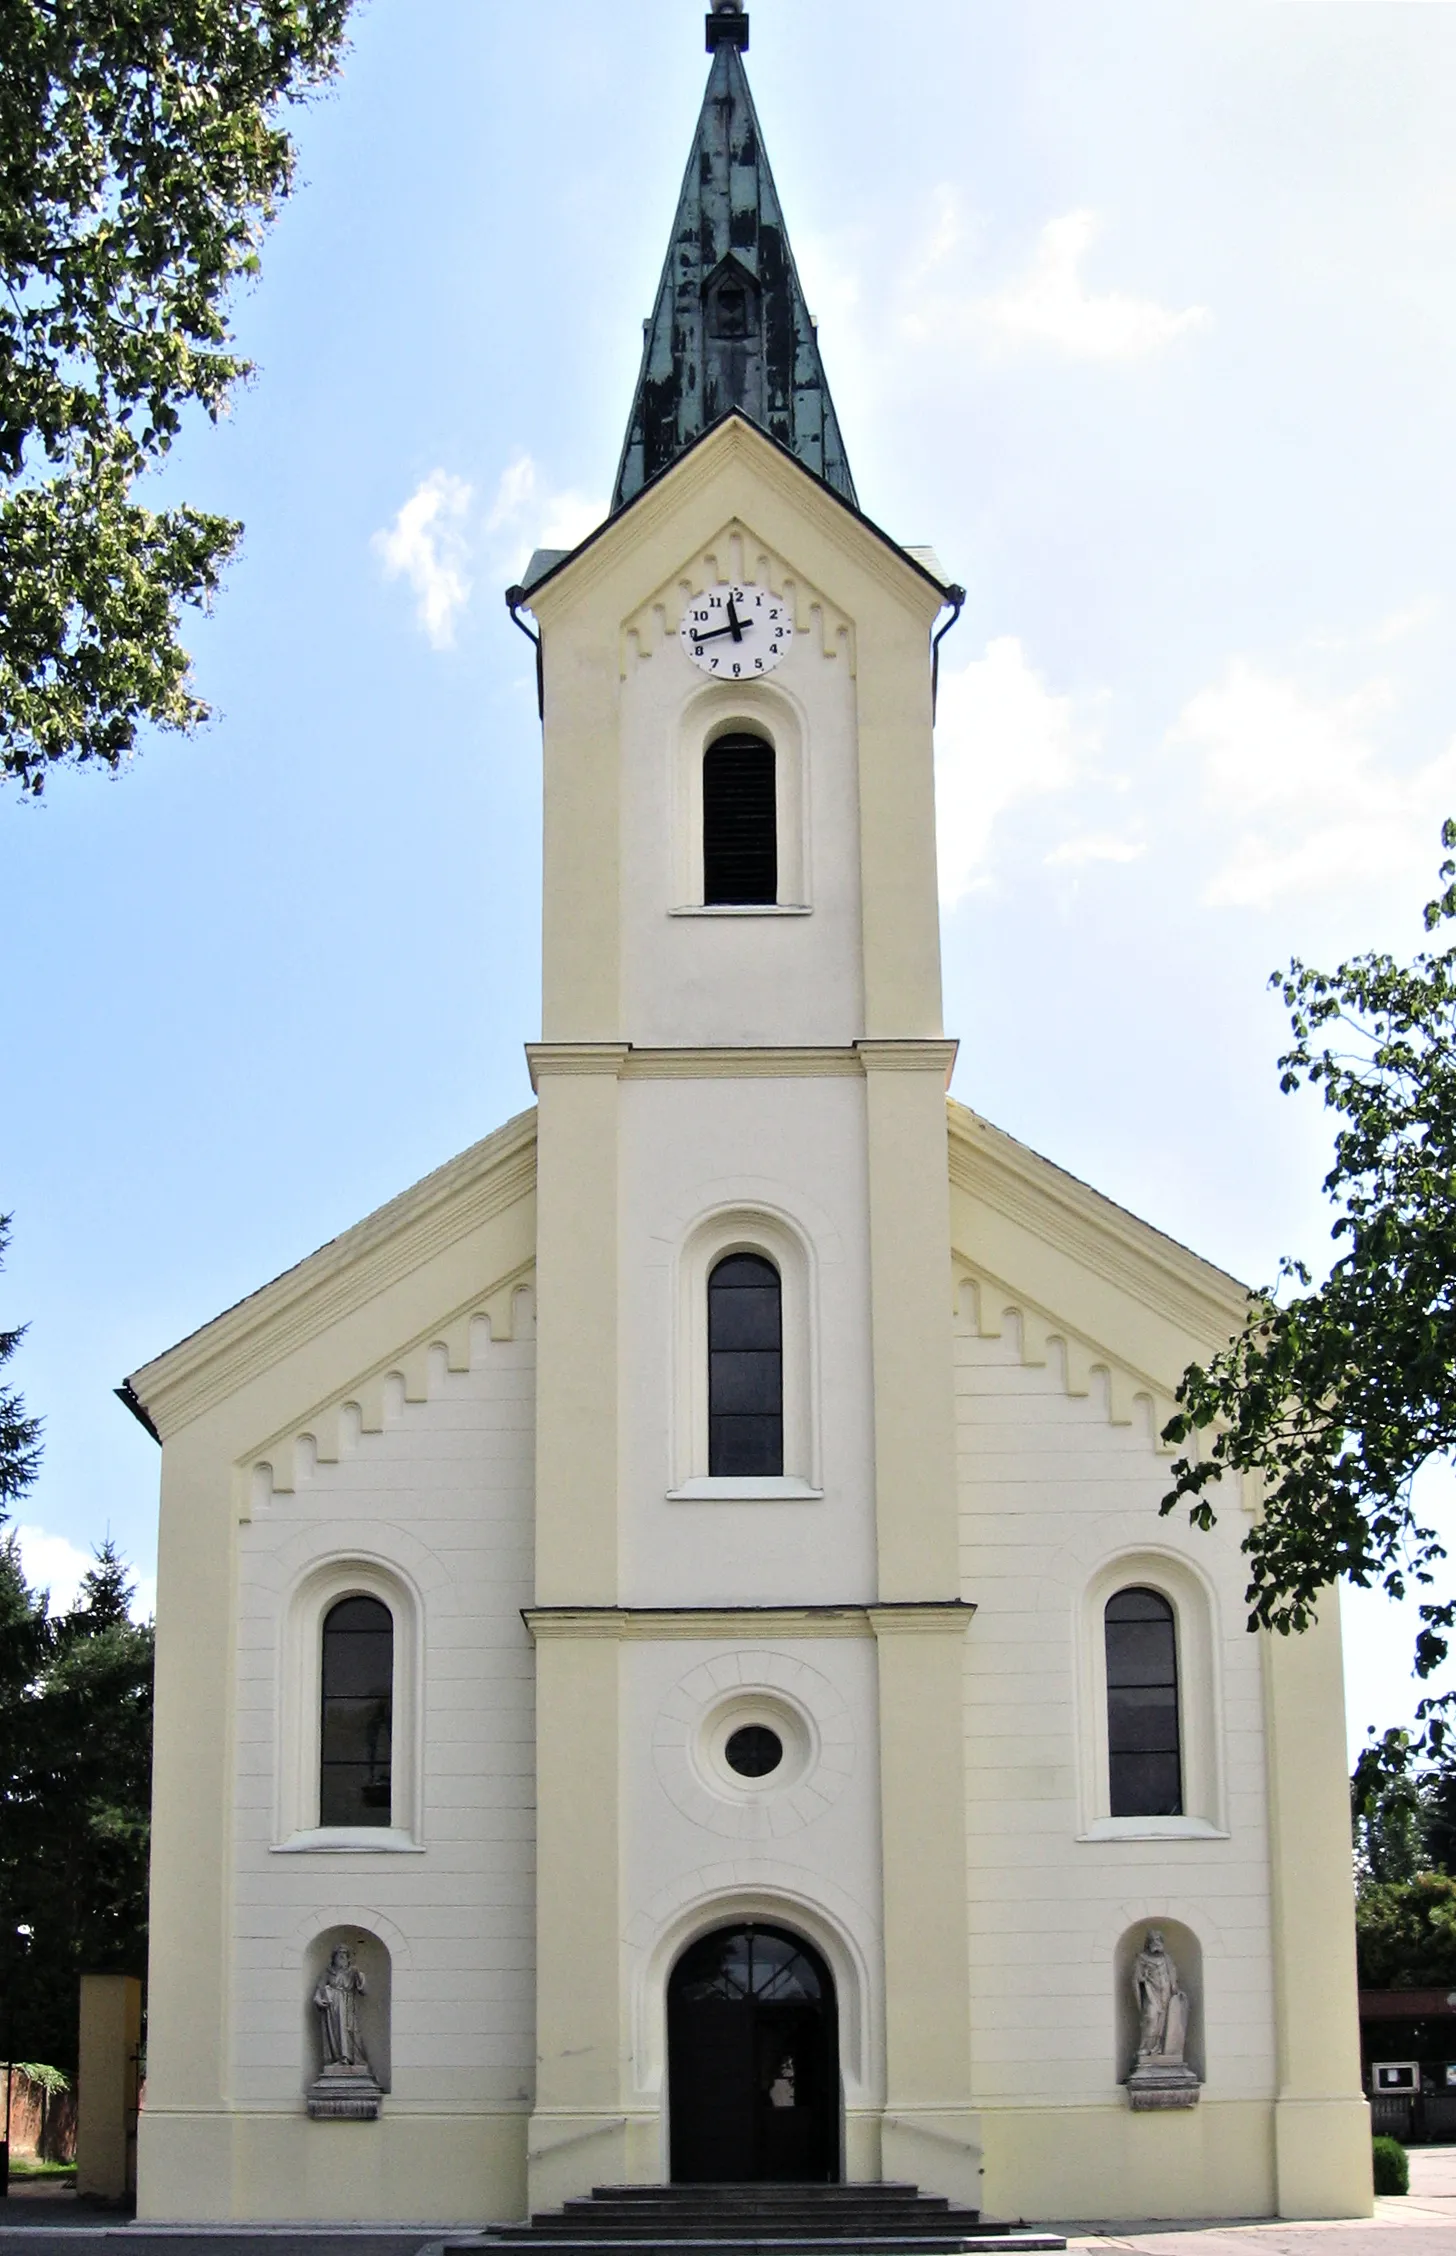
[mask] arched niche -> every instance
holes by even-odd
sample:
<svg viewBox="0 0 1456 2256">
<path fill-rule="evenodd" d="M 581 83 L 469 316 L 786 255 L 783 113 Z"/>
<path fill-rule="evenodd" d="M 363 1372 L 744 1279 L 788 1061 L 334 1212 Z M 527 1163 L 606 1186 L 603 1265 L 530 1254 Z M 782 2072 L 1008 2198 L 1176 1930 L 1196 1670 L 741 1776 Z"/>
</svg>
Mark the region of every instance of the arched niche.
<svg viewBox="0 0 1456 2256">
<path fill-rule="evenodd" d="M 1203 1954 L 1198 1936 L 1188 1925 L 1174 1918 L 1152 1914 L 1124 1930 L 1113 1955 L 1115 2052 L 1114 2071 L 1117 2082 L 1126 2084 L 1135 2064 L 1139 2037 L 1139 2016 L 1133 1981 L 1133 1966 L 1151 1929 L 1159 1929 L 1176 1968 L 1178 1984 L 1189 2000 L 1189 2020 L 1183 2057 L 1202 2082 L 1207 2080 Z"/>
<path fill-rule="evenodd" d="M 365 1980 L 365 1990 L 359 2001 L 359 2031 L 378 2089 L 388 2092 L 391 2081 L 392 1961 L 389 1949 L 380 1937 L 359 1925 L 331 1925 L 315 1934 L 303 1955 L 302 2007 L 304 2027 L 302 2059 L 305 2089 L 324 2072 L 324 2052 L 320 2012 L 314 2003 L 314 1994 L 336 1948 L 346 1947 Z"/>
</svg>

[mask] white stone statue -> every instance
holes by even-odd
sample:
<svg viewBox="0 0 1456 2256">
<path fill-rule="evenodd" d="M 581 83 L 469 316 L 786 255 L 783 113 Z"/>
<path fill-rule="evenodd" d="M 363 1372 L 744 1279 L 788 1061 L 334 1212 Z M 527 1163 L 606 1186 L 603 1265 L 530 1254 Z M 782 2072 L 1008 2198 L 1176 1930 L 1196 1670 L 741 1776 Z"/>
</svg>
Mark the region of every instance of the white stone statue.
<svg viewBox="0 0 1456 2256">
<path fill-rule="evenodd" d="M 1135 2109 L 1181 2108 L 1196 2104 L 1201 2088 L 1199 2075 L 1185 2060 L 1190 2008 L 1187 1992 L 1179 1986 L 1176 1966 L 1168 1951 L 1162 1929 L 1150 1928 L 1133 1963 L 1131 1981 L 1139 2018 L 1138 2050 L 1127 2084 L 1129 2105 Z"/>
<path fill-rule="evenodd" d="M 369 2074 L 370 2066 L 358 2030 L 358 2001 L 367 1991 L 365 1976 L 353 1963 L 353 1954 L 346 1945 L 334 1948 L 328 1966 L 315 1988 L 312 2000 L 320 2015 L 326 2073 L 357 2069 Z"/>
<path fill-rule="evenodd" d="M 1188 1996 L 1178 1985 L 1176 1965 L 1168 1952 L 1161 1928 L 1149 1929 L 1143 1946 L 1133 1963 L 1132 1980 L 1139 2013 L 1138 2064 L 1156 2061 L 1182 2065 L 1187 2035 L 1189 2008 Z"/>
</svg>

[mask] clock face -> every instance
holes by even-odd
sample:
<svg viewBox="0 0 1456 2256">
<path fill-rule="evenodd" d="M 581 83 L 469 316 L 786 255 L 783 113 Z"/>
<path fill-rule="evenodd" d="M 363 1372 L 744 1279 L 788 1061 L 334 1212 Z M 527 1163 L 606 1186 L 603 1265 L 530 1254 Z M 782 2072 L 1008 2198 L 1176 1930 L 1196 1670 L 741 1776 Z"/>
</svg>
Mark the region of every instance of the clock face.
<svg viewBox="0 0 1456 2256">
<path fill-rule="evenodd" d="M 794 631 L 789 601 L 751 583 L 725 583 L 707 589 L 689 602 L 679 627 L 681 645 L 692 662 L 707 675 L 727 681 L 753 679 L 774 670 L 786 653 Z"/>
</svg>

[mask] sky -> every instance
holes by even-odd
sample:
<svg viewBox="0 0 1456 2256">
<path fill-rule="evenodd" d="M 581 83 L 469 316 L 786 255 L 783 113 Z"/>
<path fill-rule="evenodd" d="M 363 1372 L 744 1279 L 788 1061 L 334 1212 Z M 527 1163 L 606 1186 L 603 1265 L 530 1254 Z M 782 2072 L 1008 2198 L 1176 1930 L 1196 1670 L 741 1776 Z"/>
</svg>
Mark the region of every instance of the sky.
<svg viewBox="0 0 1456 2256">
<path fill-rule="evenodd" d="M 1327 1124 L 1314 1100 L 1278 1095 L 1276 966 L 1419 944 L 1443 815 L 1456 812 L 1456 164 L 1456 9 L 1286 0 L 753 0 L 749 74 L 864 509 L 898 540 L 932 544 L 969 601 L 945 649 L 937 759 L 947 1028 L 961 1039 L 954 1093 L 1020 1138 L 1251 1284 L 1271 1279 L 1281 1254 L 1327 1259 Z M 532 547 L 571 544 L 604 512 L 705 72 L 701 1 L 362 0 L 340 83 L 296 119 L 301 176 L 235 319 L 257 373 L 222 427 L 189 426 L 157 491 L 244 519 L 247 538 L 212 617 L 191 623 L 196 685 L 216 716 L 196 739 L 154 738 L 122 777 L 58 776 L 39 808 L 0 798 L 0 903 L 8 967 L 0 1203 L 16 1216 L 0 1321 L 31 1326 L 11 1370 L 46 1423 L 46 1463 L 19 1515 L 30 1571 L 64 1605 L 93 1543 L 111 1533 L 151 1594 L 158 1452 L 111 1393 L 124 1375 L 531 1102 L 522 1051 L 539 1015 L 539 743 L 528 652 L 500 600 Z M 1351 1737 L 1410 1715 L 1409 1623 L 1382 1599 L 1346 1605 Z"/>
</svg>

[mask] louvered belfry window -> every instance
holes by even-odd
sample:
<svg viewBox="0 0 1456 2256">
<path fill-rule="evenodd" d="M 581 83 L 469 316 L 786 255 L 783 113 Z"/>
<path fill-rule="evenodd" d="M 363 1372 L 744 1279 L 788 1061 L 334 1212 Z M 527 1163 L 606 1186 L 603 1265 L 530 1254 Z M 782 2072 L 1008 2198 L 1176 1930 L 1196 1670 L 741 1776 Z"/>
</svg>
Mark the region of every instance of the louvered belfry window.
<svg viewBox="0 0 1456 2256">
<path fill-rule="evenodd" d="M 704 905 L 771 905 L 777 901 L 777 844 L 775 754 L 773 746 L 760 736 L 738 732 L 720 737 L 705 751 L 703 773 Z"/>
<path fill-rule="evenodd" d="M 1175 1617 L 1169 1601 L 1152 1589 L 1133 1587 L 1118 1592 L 1106 1603 L 1105 1618 L 1111 1816 L 1175 1816 L 1183 1814 Z"/>
<path fill-rule="evenodd" d="M 783 1409 L 781 1287 L 777 1269 L 763 1256 L 738 1252 L 716 1263 L 708 1282 L 709 1414 L 709 1474 L 714 1477 L 778 1477 L 783 1473 Z"/>
<path fill-rule="evenodd" d="M 389 1607 L 373 1597 L 358 1595 L 340 1600 L 325 1616 L 322 1634 L 320 1817 L 321 1826 L 388 1827 L 392 1824 L 391 1757 L 394 1651 L 394 1626 Z"/>
</svg>

